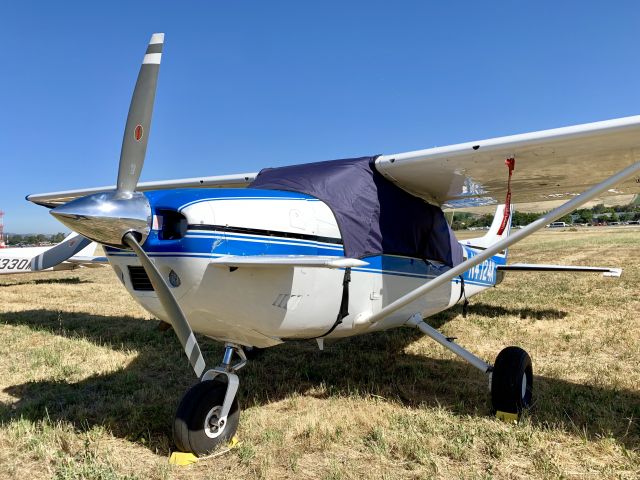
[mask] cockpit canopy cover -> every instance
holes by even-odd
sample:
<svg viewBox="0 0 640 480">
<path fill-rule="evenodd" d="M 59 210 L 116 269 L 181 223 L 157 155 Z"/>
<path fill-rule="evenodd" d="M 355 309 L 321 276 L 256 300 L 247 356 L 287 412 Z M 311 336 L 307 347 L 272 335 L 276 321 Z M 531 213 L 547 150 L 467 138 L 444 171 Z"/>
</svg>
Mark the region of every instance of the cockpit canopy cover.
<svg viewBox="0 0 640 480">
<path fill-rule="evenodd" d="M 374 164 L 376 157 L 352 158 L 265 169 L 261 170 L 249 188 L 292 191 L 310 195 L 326 203 L 334 213 L 343 239 L 346 257 L 359 258 L 384 254 L 399 255 L 438 261 L 453 267 L 462 262 L 463 253 L 440 208 L 429 204 L 399 188 L 376 171 Z"/>
</svg>

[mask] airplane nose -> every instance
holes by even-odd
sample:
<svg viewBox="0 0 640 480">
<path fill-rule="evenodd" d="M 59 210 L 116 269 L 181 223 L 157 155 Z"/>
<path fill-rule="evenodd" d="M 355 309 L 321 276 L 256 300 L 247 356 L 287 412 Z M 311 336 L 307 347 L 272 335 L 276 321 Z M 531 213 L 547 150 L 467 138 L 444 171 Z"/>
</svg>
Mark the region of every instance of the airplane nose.
<svg viewBox="0 0 640 480">
<path fill-rule="evenodd" d="M 139 192 L 134 192 L 125 196 L 118 192 L 112 191 L 85 196 L 52 209 L 50 213 L 62 223 L 74 231 L 96 242 L 117 247 L 128 248 L 122 241 L 125 234 L 131 232 L 138 236 L 139 243 L 144 243 L 150 231 L 152 218 L 150 203 L 145 195 Z"/>
</svg>

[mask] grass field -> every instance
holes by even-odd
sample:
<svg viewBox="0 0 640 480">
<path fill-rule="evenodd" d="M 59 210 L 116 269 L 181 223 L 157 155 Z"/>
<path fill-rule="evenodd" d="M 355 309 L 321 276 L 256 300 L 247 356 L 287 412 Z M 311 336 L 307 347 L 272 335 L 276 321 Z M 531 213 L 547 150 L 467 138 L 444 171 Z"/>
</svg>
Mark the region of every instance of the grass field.
<svg viewBox="0 0 640 480">
<path fill-rule="evenodd" d="M 331 343 L 320 353 L 313 342 L 293 343 L 274 347 L 242 370 L 240 399 L 243 410 L 239 430 L 240 446 L 224 455 L 187 467 L 169 467 L 172 418 L 179 399 L 194 379 L 174 333 L 158 331 L 157 324 L 126 294 L 109 269 L 0 277 L 0 478 L 113 479 L 288 478 L 348 479 L 353 478 L 577 478 L 640 478 L 640 298 L 640 228 L 590 229 L 582 231 L 544 231 L 513 248 L 510 261 L 619 265 L 625 269 L 621 279 L 604 278 L 597 274 L 511 273 L 498 288 L 473 298 L 466 319 L 457 308 L 431 319 L 433 325 L 490 362 L 505 345 L 517 344 L 528 350 L 534 362 L 536 404 L 518 426 L 500 422 L 491 416 L 487 384 L 483 375 L 414 330 L 402 329 Z M 223 350 L 218 343 L 201 338 L 207 359 L 217 362 Z"/>
</svg>

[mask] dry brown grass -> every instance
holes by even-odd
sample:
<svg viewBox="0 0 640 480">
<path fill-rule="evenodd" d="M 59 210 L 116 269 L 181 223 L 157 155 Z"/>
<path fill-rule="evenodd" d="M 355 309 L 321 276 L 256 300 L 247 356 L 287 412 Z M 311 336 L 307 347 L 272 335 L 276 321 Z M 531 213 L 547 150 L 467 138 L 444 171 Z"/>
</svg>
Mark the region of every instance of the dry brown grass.
<svg viewBox="0 0 640 480">
<path fill-rule="evenodd" d="M 118 479 L 273 478 L 638 478 L 640 474 L 640 400 L 638 290 L 640 283 L 639 228 L 541 232 L 513 249 L 511 261 L 622 265 L 625 269 L 622 279 L 605 279 L 598 275 L 512 273 L 498 288 L 473 299 L 467 319 L 456 309 L 434 317 L 432 323 L 489 361 L 507 344 L 520 344 L 532 354 L 536 376 L 536 408 L 518 425 L 505 424 L 491 417 L 486 381 L 478 372 L 415 331 L 403 329 L 336 342 L 319 353 L 312 342 L 277 346 L 241 371 L 241 403 L 244 409 L 239 430 L 242 446 L 218 458 L 185 467 L 169 467 L 170 425 L 178 400 L 193 378 L 173 332 L 162 332 L 123 290 L 109 269 L 0 278 L 0 478 Z M 222 348 L 212 341 L 201 341 L 208 359 L 218 359 Z"/>
</svg>

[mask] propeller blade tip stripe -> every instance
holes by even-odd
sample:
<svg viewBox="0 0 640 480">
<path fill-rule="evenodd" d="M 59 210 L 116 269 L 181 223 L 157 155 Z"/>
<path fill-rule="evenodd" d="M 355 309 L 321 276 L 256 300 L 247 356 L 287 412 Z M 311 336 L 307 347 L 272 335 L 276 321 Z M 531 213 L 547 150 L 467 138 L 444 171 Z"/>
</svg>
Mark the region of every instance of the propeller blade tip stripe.
<svg viewBox="0 0 640 480">
<path fill-rule="evenodd" d="M 160 44 L 164 43 L 164 33 L 154 33 L 152 36 L 150 41 L 149 44 Z"/>
<path fill-rule="evenodd" d="M 184 349 L 187 356 L 187 357 L 191 357 L 194 348 L 196 344 L 196 339 L 193 333 L 194 332 L 191 332 L 186 342 Z"/>
<path fill-rule="evenodd" d="M 202 355 L 200 355 L 194 367 L 195 375 L 199 378 L 201 377 L 205 369 L 206 365 Z"/>
<path fill-rule="evenodd" d="M 143 64 L 160 64 L 161 62 L 161 58 L 162 54 L 160 53 L 151 53 L 149 54 L 145 54 L 143 61 Z"/>
</svg>

